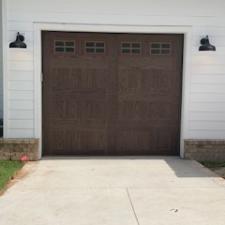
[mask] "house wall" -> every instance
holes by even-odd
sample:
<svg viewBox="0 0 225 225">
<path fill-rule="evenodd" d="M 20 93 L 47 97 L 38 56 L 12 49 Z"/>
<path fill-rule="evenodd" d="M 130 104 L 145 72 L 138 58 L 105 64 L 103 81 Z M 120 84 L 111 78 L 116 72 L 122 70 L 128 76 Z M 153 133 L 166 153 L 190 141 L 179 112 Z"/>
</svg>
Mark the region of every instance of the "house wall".
<svg viewBox="0 0 225 225">
<path fill-rule="evenodd" d="M 3 117 L 3 70 L 2 61 L 3 63 L 2 59 L 3 57 L 2 42 L 2 0 L 0 0 L 0 119 L 4 118 Z"/>
<path fill-rule="evenodd" d="M 8 87 L 5 87 L 5 95 L 7 99 L 5 137 L 10 138 L 28 138 L 39 137 L 35 133 L 35 109 L 36 99 L 34 99 L 34 47 L 34 31 L 35 23 L 56 23 L 65 24 L 69 23 L 78 24 L 93 24 L 137 26 L 191 26 L 191 54 L 187 78 L 185 85 L 188 94 L 187 98 L 186 117 L 186 123 L 184 135 L 184 139 L 221 139 L 225 137 L 225 0 L 197 0 L 191 0 L 187 1 L 181 0 L 141 0 L 137 1 L 123 0 L 125 1 L 117 0 L 112 1 L 100 0 L 89 1 L 87 0 L 41 0 L 37 1 L 33 0 L 20 0 L 18 5 L 18 0 L 7 0 L 7 20 L 8 24 L 6 29 L 8 42 L 13 41 L 18 31 L 25 35 L 28 47 L 26 50 L 8 49 L 8 69 L 6 73 Z M 217 46 L 217 52 L 198 52 L 200 38 L 208 34 L 211 40 Z"/>
</svg>

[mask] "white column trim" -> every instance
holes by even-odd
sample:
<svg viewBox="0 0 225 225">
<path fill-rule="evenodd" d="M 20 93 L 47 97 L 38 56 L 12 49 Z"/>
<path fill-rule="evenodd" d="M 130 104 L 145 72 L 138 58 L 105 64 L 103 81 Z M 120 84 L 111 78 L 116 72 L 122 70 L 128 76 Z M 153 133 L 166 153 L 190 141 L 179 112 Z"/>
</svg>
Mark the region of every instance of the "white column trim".
<svg viewBox="0 0 225 225">
<path fill-rule="evenodd" d="M 3 57 L 2 61 L 3 65 L 3 118 L 4 126 L 3 124 L 4 129 L 3 136 L 4 138 L 8 138 L 8 130 L 9 126 L 8 123 L 8 99 L 8 81 L 9 77 L 8 70 L 8 44 L 7 33 L 8 29 L 7 12 L 8 9 L 7 4 L 7 0 L 2 0 L 2 43 Z"/>
</svg>

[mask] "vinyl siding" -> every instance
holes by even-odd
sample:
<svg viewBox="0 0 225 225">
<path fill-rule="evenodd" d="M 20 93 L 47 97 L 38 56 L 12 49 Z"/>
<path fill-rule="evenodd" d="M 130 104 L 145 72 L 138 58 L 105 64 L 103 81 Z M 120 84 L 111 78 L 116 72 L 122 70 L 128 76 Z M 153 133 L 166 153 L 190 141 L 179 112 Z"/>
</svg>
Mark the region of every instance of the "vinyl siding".
<svg viewBox="0 0 225 225">
<path fill-rule="evenodd" d="M 0 118 L 3 118 L 3 70 L 2 59 L 3 55 L 2 52 L 3 54 L 2 45 L 2 1 L 0 0 Z"/>
<path fill-rule="evenodd" d="M 8 88 L 8 136 L 11 137 L 33 137 L 35 133 L 34 130 L 34 62 L 34 22 L 92 24 L 117 25 L 168 26 L 192 26 L 192 48 L 190 73 L 188 75 L 188 89 L 187 126 L 184 138 L 210 138 L 214 139 L 225 138 L 225 0 L 199 0 L 197 4 L 195 0 L 184 1 L 182 0 L 160 0 L 156 1 L 150 0 L 130 1 L 126 0 L 122 1 L 116 0 L 112 1 L 94 0 L 95 1 L 79 0 L 75 1 L 71 0 L 21 0 L 19 5 L 17 0 L 8 0 L 8 42 L 13 41 L 18 31 L 25 35 L 28 48 L 25 50 L 16 50 L 8 49 L 8 73 L 7 75 L 9 79 Z M 200 38 L 207 34 L 210 35 L 211 42 L 216 44 L 217 51 L 206 54 L 198 51 Z"/>
<path fill-rule="evenodd" d="M 194 51 L 192 59 L 192 69 L 190 91 L 189 115 L 188 128 L 189 138 L 200 138 L 221 139 L 225 139 L 225 26 L 218 26 L 205 27 L 193 27 L 193 47 L 197 49 L 198 45 L 199 35 L 202 33 L 208 33 L 212 42 L 216 44 L 217 51 L 212 53 L 206 54 L 203 52 Z"/>
</svg>

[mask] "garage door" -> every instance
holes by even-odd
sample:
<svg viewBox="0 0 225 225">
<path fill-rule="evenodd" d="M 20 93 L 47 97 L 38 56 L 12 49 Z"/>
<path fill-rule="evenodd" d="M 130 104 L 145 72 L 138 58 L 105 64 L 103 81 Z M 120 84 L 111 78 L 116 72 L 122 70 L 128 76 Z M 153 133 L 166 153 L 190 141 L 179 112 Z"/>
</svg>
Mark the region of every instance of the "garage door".
<svg viewBox="0 0 225 225">
<path fill-rule="evenodd" d="M 179 151 L 182 68 L 182 59 L 183 35 L 159 34 L 149 35 L 143 34 L 82 33 L 56 32 L 43 32 L 43 149 L 45 155 L 177 155 Z"/>
</svg>

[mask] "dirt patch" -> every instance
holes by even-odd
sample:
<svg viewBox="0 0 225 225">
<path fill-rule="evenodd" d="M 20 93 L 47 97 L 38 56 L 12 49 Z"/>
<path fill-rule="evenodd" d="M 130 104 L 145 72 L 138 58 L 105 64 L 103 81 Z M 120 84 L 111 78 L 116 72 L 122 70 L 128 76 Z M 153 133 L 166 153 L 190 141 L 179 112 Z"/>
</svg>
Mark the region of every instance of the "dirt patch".
<svg viewBox="0 0 225 225">
<path fill-rule="evenodd" d="M 225 167 L 217 169 L 212 170 L 217 174 L 225 179 Z"/>
<path fill-rule="evenodd" d="M 211 170 L 221 177 L 225 179 L 225 164 L 224 162 L 220 163 L 222 162 L 219 163 L 213 162 L 201 162 L 203 165 Z"/>
</svg>

